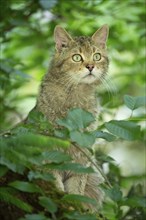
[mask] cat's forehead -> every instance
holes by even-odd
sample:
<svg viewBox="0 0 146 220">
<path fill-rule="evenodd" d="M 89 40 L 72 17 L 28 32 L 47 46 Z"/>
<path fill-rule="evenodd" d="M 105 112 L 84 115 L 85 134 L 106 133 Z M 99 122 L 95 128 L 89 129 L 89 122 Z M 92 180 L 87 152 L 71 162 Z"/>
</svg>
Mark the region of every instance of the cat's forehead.
<svg viewBox="0 0 146 220">
<path fill-rule="evenodd" d="M 81 36 L 77 37 L 75 37 L 73 38 L 74 42 L 72 49 L 74 52 L 78 52 L 83 53 L 88 51 L 88 53 L 93 53 L 99 49 L 94 45 L 94 44 L 91 37 Z"/>
<path fill-rule="evenodd" d="M 90 43 L 91 45 L 92 41 L 91 37 L 81 36 L 77 37 L 72 38 L 77 42 L 82 45 L 86 43 Z"/>
</svg>

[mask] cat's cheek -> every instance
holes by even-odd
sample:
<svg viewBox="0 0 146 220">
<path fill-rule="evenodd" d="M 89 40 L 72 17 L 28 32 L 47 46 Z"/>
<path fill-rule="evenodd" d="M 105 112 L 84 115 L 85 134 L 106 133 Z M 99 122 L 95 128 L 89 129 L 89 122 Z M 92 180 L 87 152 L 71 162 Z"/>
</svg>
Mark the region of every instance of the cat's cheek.
<svg viewBox="0 0 146 220">
<path fill-rule="evenodd" d="M 100 79 L 100 78 L 102 75 L 104 71 L 102 69 L 98 69 L 96 68 L 93 72 L 93 73 L 96 78 L 96 79 Z"/>
</svg>

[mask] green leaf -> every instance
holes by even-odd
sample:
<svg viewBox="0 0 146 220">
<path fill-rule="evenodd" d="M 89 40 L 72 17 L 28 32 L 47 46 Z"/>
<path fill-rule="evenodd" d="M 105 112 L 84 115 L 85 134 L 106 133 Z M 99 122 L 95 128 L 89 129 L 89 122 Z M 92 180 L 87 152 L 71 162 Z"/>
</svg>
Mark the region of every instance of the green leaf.
<svg viewBox="0 0 146 220">
<path fill-rule="evenodd" d="M 17 126 L 11 130 L 12 135 L 15 135 L 27 133 L 29 132 L 29 129 L 21 125 L 20 127 L 20 125 L 18 126 Z"/>
<path fill-rule="evenodd" d="M 35 109 L 32 109 L 27 118 L 27 123 L 33 123 L 34 124 L 39 123 L 40 124 L 42 122 L 47 121 L 47 120 L 43 113 L 40 112 Z"/>
<path fill-rule="evenodd" d="M 126 198 L 123 202 L 122 204 L 125 205 L 135 208 L 138 207 L 146 208 L 146 198 L 137 196 L 131 196 L 133 197 Z"/>
<path fill-rule="evenodd" d="M 21 181 L 17 181 L 17 180 L 15 181 L 8 184 L 8 185 L 14 188 L 24 192 L 35 193 L 35 192 L 38 193 L 42 193 L 42 191 L 40 187 L 34 184 L 27 182 Z"/>
<path fill-rule="evenodd" d="M 48 164 L 44 166 L 51 169 L 63 170 L 67 170 L 72 171 L 76 173 L 94 173 L 94 171 L 92 167 L 86 167 L 78 163 L 67 163 L 63 164 L 58 164 L 60 165 L 52 164 Z"/>
<path fill-rule="evenodd" d="M 140 135 L 140 126 L 139 126 L 133 122 L 120 120 L 121 121 L 114 120 L 112 120 L 110 121 L 106 123 L 105 122 L 105 126 L 108 130 L 108 131 L 121 138 L 126 140 L 130 140 L 128 141 L 139 139 Z"/>
<path fill-rule="evenodd" d="M 36 131 L 42 130 L 52 132 L 53 128 L 51 123 L 48 120 L 44 114 L 40 112 L 35 109 L 33 109 L 29 114 L 27 118 L 27 124 L 24 124 L 24 126 L 28 129 Z"/>
<path fill-rule="evenodd" d="M 70 133 L 70 137 L 72 141 L 77 143 L 79 146 L 84 147 L 91 148 L 94 143 L 96 138 L 94 134 L 89 132 L 72 131 L 71 131 Z"/>
<path fill-rule="evenodd" d="M 95 119 L 92 114 L 84 110 L 77 108 L 70 110 L 68 113 L 66 118 L 64 119 L 57 120 L 57 124 L 58 124 L 67 128 L 71 131 L 75 130 L 80 129 L 86 128 L 90 123 L 91 125 L 91 122 L 95 121 Z"/>
<path fill-rule="evenodd" d="M 116 203 L 111 202 L 113 203 L 107 202 L 109 203 L 104 203 L 103 205 L 102 214 L 104 215 L 105 219 L 110 220 L 117 220 L 117 213 L 114 211 L 117 210 L 117 206 Z"/>
<path fill-rule="evenodd" d="M 132 110 L 134 110 L 138 108 L 146 105 L 146 96 L 141 96 L 135 97 L 127 95 L 125 95 L 124 98 L 124 102 L 126 106 Z"/>
<path fill-rule="evenodd" d="M 33 179 L 41 179 L 47 181 L 54 181 L 55 178 L 54 178 L 52 174 L 48 173 L 42 173 L 38 171 L 30 171 L 28 174 L 28 178 L 31 182 Z"/>
<path fill-rule="evenodd" d="M 5 166 L 0 165 L 0 177 L 4 176 L 7 172 L 8 170 L 9 169 Z"/>
<path fill-rule="evenodd" d="M 0 158 L 1 160 L 0 161 L 2 165 L 5 165 L 6 167 L 14 172 L 16 172 L 20 174 L 24 174 L 23 173 L 25 169 L 25 167 L 20 165 L 19 163 L 19 165 L 14 162 L 9 161 L 7 158 L 2 157 Z"/>
<path fill-rule="evenodd" d="M 12 204 L 21 209 L 27 212 L 32 212 L 33 209 L 32 206 L 20 199 L 19 199 L 14 195 L 13 194 L 11 191 L 12 190 L 8 187 L 0 187 L 0 200 L 5 201 L 7 203 L 8 203 Z"/>
<path fill-rule="evenodd" d="M 45 208 L 45 209 L 51 213 L 55 213 L 57 210 L 57 206 L 50 198 L 42 196 L 43 197 L 39 197 L 39 204 Z"/>
<path fill-rule="evenodd" d="M 115 185 L 115 186 L 109 189 L 104 189 L 105 193 L 106 191 L 107 196 L 109 196 L 114 202 L 118 202 L 122 200 L 122 193 L 119 186 L 117 185 Z"/>
<path fill-rule="evenodd" d="M 115 136 L 107 132 L 99 131 L 97 131 L 96 134 L 96 138 L 102 138 L 108 141 L 109 142 L 111 142 L 115 140 L 117 138 Z"/>
<path fill-rule="evenodd" d="M 67 218 L 65 219 L 74 220 L 97 220 L 97 219 L 97 217 L 90 214 L 82 214 L 75 211 L 73 211 L 69 213 L 65 213 L 64 216 L 65 217 Z M 103 219 L 98 219 L 98 220 L 102 220 Z"/>
<path fill-rule="evenodd" d="M 5 156 L 9 161 L 13 162 L 20 170 L 20 168 L 23 164 L 23 166 L 27 166 L 28 164 L 28 159 L 25 154 L 25 149 L 23 153 L 21 149 L 19 153 L 17 150 L 19 149 L 15 147 L 13 151 L 13 149 L 10 145 L 8 149 L 6 149 L 4 157 Z"/>
<path fill-rule="evenodd" d="M 93 205 L 97 205 L 97 203 L 95 199 L 87 197 L 87 196 L 72 194 L 68 194 L 64 196 L 63 196 L 62 200 L 65 201 L 73 202 L 78 203 L 76 202 L 83 203 L 81 202 L 85 203 L 88 203 Z"/>
<path fill-rule="evenodd" d="M 18 220 L 51 220 L 51 219 L 47 217 L 42 214 L 28 214 L 24 216 L 26 217 L 25 218 L 21 218 Z"/>
<path fill-rule="evenodd" d="M 66 161 L 70 161 L 72 158 L 68 155 L 60 151 L 55 150 L 53 151 L 43 152 L 42 154 L 47 161 L 50 161 L 56 163 L 60 163 Z"/>
<path fill-rule="evenodd" d="M 100 155 L 99 153 L 99 156 L 97 151 L 96 156 L 97 160 L 110 163 L 116 160 L 113 159 L 113 158 L 104 154 L 102 154 Z"/>
<path fill-rule="evenodd" d="M 68 129 L 64 128 L 66 129 L 63 129 L 59 130 L 59 129 L 54 131 L 54 135 L 57 137 L 61 138 L 62 139 L 69 139 L 69 133 Z"/>
<path fill-rule="evenodd" d="M 0 64 L 0 70 L 1 70 L 7 73 L 11 73 L 13 69 L 12 70 L 12 66 L 9 66 L 11 65 L 4 63 L 6 62 L 1 61 Z"/>
<path fill-rule="evenodd" d="M 50 0 L 52 1 L 48 0 L 50 1 L 43 0 L 39 0 L 40 5 L 46 10 L 51 9 L 54 5 L 55 7 L 55 5 L 57 2 L 57 0 Z"/>
<path fill-rule="evenodd" d="M 38 134 L 28 133 L 30 134 L 22 134 L 16 137 L 11 139 L 11 143 L 14 145 L 16 145 L 17 142 L 17 145 L 21 146 L 22 145 L 32 146 L 46 148 L 46 147 L 50 148 L 57 147 L 61 147 L 66 148 L 70 146 L 70 145 L 69 141 L 58 139 L 59 138 L 50 137 Z"/>
</svg>

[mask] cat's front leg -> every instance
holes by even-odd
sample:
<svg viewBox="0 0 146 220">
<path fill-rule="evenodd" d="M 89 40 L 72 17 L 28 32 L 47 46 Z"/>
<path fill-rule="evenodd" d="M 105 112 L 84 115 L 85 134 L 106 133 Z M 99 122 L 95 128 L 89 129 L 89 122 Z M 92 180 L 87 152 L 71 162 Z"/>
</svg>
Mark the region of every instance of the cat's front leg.
<svg viewBox="0 0 146 220">
<path fill-rule="evenodd" d="M 55 185 L 59 191 L 65 192 L 65 190 L 62 178 L 62 174 L 57 171 L 53 171 L 53 175 L 55 178 Z"/>
</svg>

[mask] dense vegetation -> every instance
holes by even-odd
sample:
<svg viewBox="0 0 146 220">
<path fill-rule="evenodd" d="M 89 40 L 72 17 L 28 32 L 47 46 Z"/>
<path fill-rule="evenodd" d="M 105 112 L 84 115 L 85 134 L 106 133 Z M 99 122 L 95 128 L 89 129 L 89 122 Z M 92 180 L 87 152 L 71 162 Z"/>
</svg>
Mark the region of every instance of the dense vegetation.
<svg viewBox="0 0 146 220">
<path fill-rule="evenodd" d="M 143 0 L 127 0 L 123 1 L 113 0 L 43 0 L 19 0 L 1 0 L 1 39 L 0 88 L 0 129 L 1 133 L 0 144 L 1 161 L 0 170 L 0 198 L 1 206 L 0 219 L 43 220 L 65 220 L 69 219 L 80 220 L 102 220 L 143 220 L 146 216 L 146 206 L 144 184 L 145 173 L 139 173 L 125 176 L 116 160 L 106 154 L 106 150 L 101 146 L 111 143 L 112 147 L 122 146 L 129 141 L 131 151 L 135 148 L 139 151 L 145 149 L 144 142 L 145 138 L 144 115 L 144 108 L 146 101 L 144 96 L 145 78 L 145 9 Z M 74 35 L 90 35 L 105 22 L 110 26 L 110 34 L 108 44 L 109 55 L 111 62 L 109 72 L 110 78 L 107 79 L 106 84 L 98 89 L 102 110 L 99 116 L 99 127 L 93 132 L 84 131 L 87 126 L 96 119 L 91 114 L 81 109 L 71 109 L 65 119 L 59 119 L 57 123 L 65 128 L 61 130 L 55 130 L 41 113 L 33 111 L 29 116 L 27 124 L 22 122 L 10 130 L 17 122 L 22 120 L 33 106 L 40 80 L 48 67 L 48 61 L 51 57 L 54 48 L 53 31 L 56 24 L 60 24 Z M 87 213 L 82 207 L 81 202 L 96 205 L 95 200 L 77 195 L 69 195 L 58 192 L 53 184 L 54 179 L 50 172 L 54 169 L 63 170 L 71 170 L 78 173 L 88 173 L 95 172 L 89 167 L 84 167 L 79 164 L 75 164 L 67 154 L 62 152 L 62 148 L 66 151 L 71 143 L 82 148 L 88 148 L 92 153 L 91 146 L 97 140 L 97 147 L 95 154 L 100 167 L 109 167 L 103 171 L 99 170 L 105 178 L 105 183 L 101 186 L 105 193 L 105 201 L 98 214 Z M 49 164 L 42 163 L 45 159 L 49 160 Z M 129 158 L 129 160 L 136 160 L 136 158 Z M 56 145 L 60 150 L 56 151 Z M 51 136 L 47 135 L 48 131 Z"/>
</svg>

